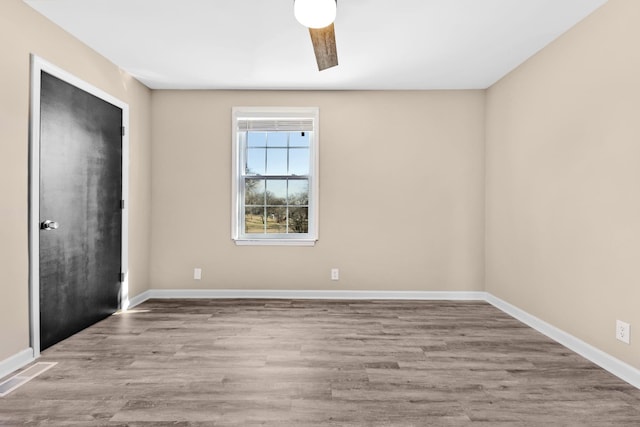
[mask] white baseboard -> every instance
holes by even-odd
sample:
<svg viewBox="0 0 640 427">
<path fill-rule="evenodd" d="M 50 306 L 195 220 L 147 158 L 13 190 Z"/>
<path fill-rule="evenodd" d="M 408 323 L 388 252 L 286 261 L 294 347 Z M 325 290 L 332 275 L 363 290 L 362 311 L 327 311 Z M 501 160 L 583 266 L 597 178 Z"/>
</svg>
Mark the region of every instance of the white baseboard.
<svg viewBox="0 0 640 427">
<path fill-rule="evenodd" d="M 0 379 L 27 365 L 35 360 L 33 354 L 33 348 L 27 348 L 12 356 L 0 362 Z"/>
<path fill-rule="evenodd" d="M 132 298 L 129 298 L 128 301 L 127 309 L 130 309 L 146 301 L 151 298 L 152 298 L 150 289 L 139 294 Z"/>
<path fill-rule="evenodd" d="M 130 308 L 135 306 L 149 299 L 196 299 L 200 298 L 219 299 L 320 299 L 357 300 L 429 300 L 486 301 L 486 293 L 479 291 L 461 291 L 457 292 L 439 291 L 353 291 L 337 290 L 333 291 L 321 290 L 243 290 L 221 289 L 191 289 L 181 290 L 159 289 L 151 289 L 135 297 L 130 300 Z"/>
<path fill-rule="evenodd" d="M 635 387 L 640 389 L 640 371 L 632 366 L 598 349 L 570 334 L 542 320 L 499 298 L 487 293 L 486 301 L 502 311 L 513 317 L 592 362 Z"/>
</svg>

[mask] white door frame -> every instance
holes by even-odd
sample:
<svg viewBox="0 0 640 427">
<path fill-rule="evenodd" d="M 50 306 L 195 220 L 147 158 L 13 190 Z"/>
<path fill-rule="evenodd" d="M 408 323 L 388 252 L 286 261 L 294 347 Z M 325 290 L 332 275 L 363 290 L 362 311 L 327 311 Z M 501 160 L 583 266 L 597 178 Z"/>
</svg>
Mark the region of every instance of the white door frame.
<svg viewBox="0 0 640 427">
<path fill-rule="evenodd" d="M 40 271 L 39 260 L 40 206 L 40 113 L 41 91 L 41 72 L 43 71 L 122 109 L 122 122 L 125 130 L 122 142 L 122 198 L 125 202 L 122 214 L 122 235 L 121 264 L 124 275 L 120 297 L 121 309 L 125 309 L 129 306 L 128 289 L 128 215 L 129 199 L 128 195 L 129 185 L 129 108 L 127 104 L 37 56 L 31 54 L 31 69 L 29 143 L 29 217 L 28 221 L 29 239 L 29 277 L 30 343 L 34 359 L 40 356 L 40 297 L 39 279 Z"/>
</svg>

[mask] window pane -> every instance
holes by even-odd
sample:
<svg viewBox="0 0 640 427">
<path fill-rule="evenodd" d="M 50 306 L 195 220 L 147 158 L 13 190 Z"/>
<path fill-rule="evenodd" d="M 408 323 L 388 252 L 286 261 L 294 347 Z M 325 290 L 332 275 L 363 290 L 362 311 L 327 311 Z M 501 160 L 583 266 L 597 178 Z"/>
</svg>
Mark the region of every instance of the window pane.
<svg viewBox="0 0 640 427">
<path fill-rule="evenodd" d="M 298 180 L 290 179 L 289 182 L 288 194 L 289 198 L 289 205 L 308 205 L 308 190 L 309 192 L 308 180 Z"/>
<path fill-rule="evenodd" d="M 247 150 L 247 154 L 246 175 L 261 175 L 265 174 L 265 164 L 266 148 L 250 148 Z"/>
<path fill-rule="evenodd" d="M 290 132 L 290 136 L 289 145 L 291 147 L 309 147 L 309 138 L 310 132 Z"/>
<path fill-rule="evenodd" d="M 266 204 L 269 205 L 286 205 L 287 187 L 287 181 L 283 179 L 279 180 L 267 180 L 267 188 L 266 195 L 267 199 Z"/>
<path fill-rule="evenodd" d="M 264 219 L 265 211 L 263 207 L 251 207 L 245 209 L 245 233 L 264 233 Z"/>
<path fill-rule="evenodd" d="M 265 147 L 266 145 L 267 132 L 247 132 L 247 146 L 250 147 Z"/>
<path fill-rule="evenodd" d="M 267 146 L 272 147 L 287 147 L 288 139 L 288 132 L 269 132 L 267 136 Z"/>
<path fill-rule="evenodd" d="M 309 149 L 300 148 L 296 149 L 289 149 L 289 174 L 296 175 L 309 175 Z"/>
<path fill-rule="evenodd" d="M 270 175 L 283 175 L 287 174 L 287 148 L 274 148 L 267 150 L 267 166 L 266 173 Z"/>
<path fill-rule="evenodd" d="M 286 233 L 286 207 L 268 207 L 267 210 L 267 233 Z"/>
<path fill-rule="evenodd" d="M 308 233 L 308 208 L 304 207 L 289 207 L 289 233 Z"/>
<path fill-rule="evenodd" d="M 249 179 L 251 178 L 245 180 L 245 205 L 264 205 L 265 183 L 264 179 Z"/>
</svg>

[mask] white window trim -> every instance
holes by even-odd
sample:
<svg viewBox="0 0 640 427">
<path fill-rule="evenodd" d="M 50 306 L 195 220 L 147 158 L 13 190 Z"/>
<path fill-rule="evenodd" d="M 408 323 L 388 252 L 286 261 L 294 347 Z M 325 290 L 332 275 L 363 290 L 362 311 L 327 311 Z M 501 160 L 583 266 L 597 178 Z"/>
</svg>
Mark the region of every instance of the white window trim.
<svg viewBox="0 0 640 427">
<path fill-rule="evenodd" d="M 318 238 L 319 206 L 319 107 L 232 107 L 232 164 L 231 236 L 237 245 L 242 246 L 248 245 L 263 246 L 314 246 Z M 240 217 L 241 213 L 240 174 L 241 169 L 237 127 L 238 119 L 247 117 L 275 119 L 280 117 L 287 118 L 297 117 L 312 118 L 314 123 L 313 130 L 314 137 L 311 143 L 311 154 L 313 158 L 310 167 L 309 176 L 310 181 L 309 186 L 310 191 L 309 204 L 309 231 L 304 238 L 297 237 L 249 239 L 241 237 L 240 228 L 241 221 Z"/>
</svg>

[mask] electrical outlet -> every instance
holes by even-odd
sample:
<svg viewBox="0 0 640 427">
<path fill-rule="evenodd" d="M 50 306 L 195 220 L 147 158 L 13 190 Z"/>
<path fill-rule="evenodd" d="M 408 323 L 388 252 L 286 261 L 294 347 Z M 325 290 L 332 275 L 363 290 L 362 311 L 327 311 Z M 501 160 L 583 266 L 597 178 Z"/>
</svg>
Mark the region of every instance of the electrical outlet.
<svg viewBox="0 0 640 427">
<path fill-rule="evenodd" d="M 631 343 L 630 342 L 630 324 L 627 323 L 619 320 L 617 320 L 616 323 L 616 338 L 621 341 L 627 344 Z"/>
<path fill-rule="evenodd" d="M 332 268 L 331 271 L 331 280 L 335 281 L 339 280 L 339 269 L 337 268 Z"/>
<path fill-rule="evenodd" d="M 200 268 L 194 268 L 194 272 L 193 277 L 194 280 L 201 280 L 202 276 L 202 269 Z"/>
</svg>

